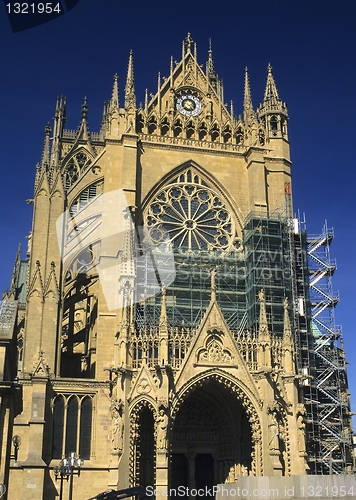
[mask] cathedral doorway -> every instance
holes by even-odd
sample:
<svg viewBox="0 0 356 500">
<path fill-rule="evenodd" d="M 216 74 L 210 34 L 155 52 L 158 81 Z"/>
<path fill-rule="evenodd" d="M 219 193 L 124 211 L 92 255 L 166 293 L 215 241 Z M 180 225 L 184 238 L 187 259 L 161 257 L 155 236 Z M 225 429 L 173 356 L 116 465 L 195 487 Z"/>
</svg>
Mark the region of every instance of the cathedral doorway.
<svg viewBox="0 0 356 500">
<path fill-rule="evenodd" d="M 154 420 L 152 412 L 147 406 L 144 406 L 139 414 L 138 423 L 138 439 L 136 451 L 137 455 L 136 477 L 137 483 L 144 487 L 151 486 L 154 484 L 154 468 L 155 462 L 154 439 Z"/>
<path fill-rule="evenodd" d="M 219 483 L 232 482 L 238 474 L 247 475 L 251 469 L 252 461 L 252 445 L 251 428 L 244 409 L 236 396 L 215 379 L 207 379 L 205 383 L 191 392 L 183 402 L 178 411 L 173 425 L 171 437 L 172 451 L 170 467 L 170 488 L 183 488 L 188 492 L 195 489 L 208 489 Z M 199 498 L 206 498 L 199 494 Z M 185 498 L 189 499 L 189 493 Z M 211 498 L 208 493 L 207 498 Z"/>
</svg>

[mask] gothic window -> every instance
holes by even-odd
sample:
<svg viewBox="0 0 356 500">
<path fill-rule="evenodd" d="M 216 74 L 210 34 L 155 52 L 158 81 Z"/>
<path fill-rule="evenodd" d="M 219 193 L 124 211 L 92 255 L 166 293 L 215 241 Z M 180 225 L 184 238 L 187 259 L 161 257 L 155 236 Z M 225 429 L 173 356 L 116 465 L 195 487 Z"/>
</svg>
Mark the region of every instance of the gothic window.
<svg viewBox="0 0 356 500">
<path fill-rule="evenodd" d="M 17 370 L 20 371 L 22 370 L 23 354 L 23 346 L 24 342 L 23 335 L 23 329 L 22 327 L 17 337 Z"/>
<path fill-rule="evenodd" d="M 271 129 L 272 133 L 274 136 L 277 135 L 278 125 L 278 120 L 276 116 L 272 116 L 270 122 Z"/>
<path fill-rule="evenodd" d="M 97 303 L 94 297 L 83 294 L 76 294 L 74 289 L 72 295 L 69 293 L 65 300 L 62 324 L 60 372 L 61 377 L 80 378 L 92 378 L 95 376 L 96 330 Z M 83 278 L 85 281 L 85 274 Z"/>
<path fill-rule="evenodd" d="M 82 459 L 90 459 L 92 419 L 92 400 L 90 396 L 84 396 L 80 398 L 74 395 L 68 396 L 58 395 L 55 400 L 53 407 L 53 425 L 52 448 L 52 459 L 60 459 L 64 456 L 73 451 L 79 454 Z"/>
<path fill-rule="evenodd" d="M 58 396 L 54 402 L 53 421 L 53 430 L 52 453 L 52 458 L 57 459 L 62 458 L 63 436 L 64 426 L 64 400 L 62 396 Z"/>
<path fill-rule="evenodd" d="M 220 131 L 217 125 L 215 124 L 212 129 L 211 132 L 211 140 L 214 141 L 218 141 L 220 135 Z"/>
<path fill-rule="evenodd" d="M 137 132 L 139 133 L 143 133 L 144 129 L 144 118 L 140 115 L 137 120 L 136 127 Z"/>
<path fill-rule="evenodd" d="M 181 136 L 182 132 L 182 124 L 180 120 L 178 118 L 174 124 L 174 137 L 178 137 Z"/>
<path fill-rule="evenodd" d="M 259 130 L 258 136 L 259 138 L 259 142 L 261 146 L 264 146 L 265 144 L 265 136 L 263 130 Z"/>
<path fill-rule="evenodd" d="M 157 129 L 157 125 L 155 117 L 151 117 L 149 120 L 148 126 L 148 130 L 149 134 L 153 134 L 156 130 Z"/>
<path fill-rule="evenodd" d="M 226 250 L 231 249 L 236 233 L 232 216 L 219 195 L 200 181 L 199 177 L 190 169 L 178 176 L 176 183 L 168 185 L 157 194 L 149 206 L 146 220 L 149 231 L 149 237 L 155 245 L 168 237 L 175 247 L 182 249 L 201 250 L 210 250 L 215 249 Z"/>
<path fill-rule="evenodd" d="M 169 133 L 169 124 L 167 118 L 165 118 L 162 123 L 161 128 L 161 134 L 164 135 L 168 135 Z"/>
<path fill-rule="evenodd" d="M 80 194 L 72 203 L 69 211 L 71 216 L 74 216 L 78 213 L 93 199 L 101 192 L 102 184 L 100 181 L 100 183 L 96 183 L 89 186 L 83 190 Z"/>
<path fill-rule="evenodd" d="M 230 142 L 231 136 L 231 130 L 229 126 L 227 126 L 224 130 L 223 134 L 223 138 L 225 143 Z"/>
<path fill-rule="evenodd" d="M 242 145 L 244 141 L 244 135 L 243 130 L 240 126 L 237 131 L 236 138 L 236 142 L 238 145 Z"/>
<path fill-rule="evenodd" d="M 193 122 L 189 122 L 187 125 L 186 131 L 187 137 L 188 139 L 193 138 L 194 138 L 195 130 L 195 128 Z"/>
<path fill-rule="evenodd" d="M 199 130 L 199 140 L 204 140 L 206 138 L 207 132 L 207 128 L 205 124 L 204 123 L 200 125 Z"/>
<path fill-rule="evenodd" d="M 83 152 L 79 152 L 72 157 L 66 166 L 64 174 L 65 178 L 65 186 L 67 190 L 77 181 L 83 171 L 87 169 L 87 167 L 91 164 L 91 160 L 87 154 Z"/>
</svg>

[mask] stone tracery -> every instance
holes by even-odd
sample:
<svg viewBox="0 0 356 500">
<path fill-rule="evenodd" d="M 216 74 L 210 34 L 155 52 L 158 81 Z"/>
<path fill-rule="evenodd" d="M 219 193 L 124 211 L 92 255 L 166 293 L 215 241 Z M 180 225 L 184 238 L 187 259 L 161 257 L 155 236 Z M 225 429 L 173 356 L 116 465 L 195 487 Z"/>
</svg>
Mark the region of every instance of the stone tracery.
<svg viewBox="0 0 356 500">
<path fill-rule="evenodd" d="M 211 250 L 218 249 L 225 250 L 232 249 L 235 243 L 236 231 L 233 217 L 219 195 L 189 169 L 178 177 L 176 181 L 164 187 L 154 198 L 150 204 L 146 218 L 150 238 L 154 243 L 158 243 L 164 239 L 167 234 L 175 246 L 182 249 L 201 250 Z"/>
</svg>

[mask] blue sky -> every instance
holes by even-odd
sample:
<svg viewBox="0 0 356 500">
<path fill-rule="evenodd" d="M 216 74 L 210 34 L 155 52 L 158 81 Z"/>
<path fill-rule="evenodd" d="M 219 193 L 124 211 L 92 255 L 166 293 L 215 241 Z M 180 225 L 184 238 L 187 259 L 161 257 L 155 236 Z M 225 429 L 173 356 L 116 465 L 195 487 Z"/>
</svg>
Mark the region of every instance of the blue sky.
<svg viewBox="0 0 356 500">
<path fill-rule="evenodd" d="M 41 158 L 44 126 L 53 119 L 56 97 L 62 94 L 67 96 L 67 128 L 76 129 L 80 120 L 80 107 L 86 95 L 89 107 L 89 128 L 98 132 L 104 100 L 110 98 L 113 75 L 118 72 L 122 104 L 129 51 L 133 49 L 137 100 L 143 102 L 145 87 L 151 92 L 156 92 L 158 70 L 164 76 L 168 76 L 170 55 L 180 60 L 182 41 L 189 31 L 197 43 L 199 64 L 206 64 L 209 37 L 212 42 L 216 70 L 224 82 L 226 103 L 233 99 L 236 115 L 242 112 L 244 68 L 249 66 L 253 103 L 255 107 L 263 99 L 267 64 L 271 63 L 280 97 L 287 102 L 290 116 L 289 129 L 293 167 L 293 187 L 294 209 L 306 212 L 309 233 L 319 233 L 325 221 L 335 229 L 335 238 L 331 248 L 339 266 L 334 278 L 334 290 L 340 292 L 341 299 L 336 311 L 336 320 L 343 328 L 351 391 L 354 395 L 353 408 L 356 412 L 356 355 L 353 343 L 354 325 L 356 259 L 354 253 L 356 238 L 354 229 L 356 212 L 355 180 L 356 90 L 356 2 L 351 0 L 225 0 L 221 2 L 196 0 L 175 2 L 161 1 L 81 0 L 75 8 L 58 19 L 31 29 L 12 34 L 5 7 L 0 6 L 0 88 L 1 174 L 2 186 L 0 228 L 0 291 L 8 288 L 18 242 L 23 243 L 23 258 L 27 247 L 26 237 L 31 227 L 32 207 L 24 201 L 32 197 L 35 165 Z"/>
</svg>

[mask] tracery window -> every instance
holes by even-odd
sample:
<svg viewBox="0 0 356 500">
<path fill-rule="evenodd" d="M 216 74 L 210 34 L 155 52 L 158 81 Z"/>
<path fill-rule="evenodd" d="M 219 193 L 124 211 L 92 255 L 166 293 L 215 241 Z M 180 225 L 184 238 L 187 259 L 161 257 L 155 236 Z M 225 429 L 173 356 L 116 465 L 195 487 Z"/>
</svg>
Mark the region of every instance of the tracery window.
<svg viewBox="0 0 356 500">
<path fill-rule="evenodd" d="M 82 378 L 94 378 L 95 374 L 96 332 L 97 306 L 97 302 L 96 298 L 87 294 L 87 292 L 79 293 L 74 289 L 71 294 L 68 294 L 64 303 L 64 310 L 62 323 L 61 340 L 61 350 L 60 373 L 61 377 Z M 89 284 L 84 275 L 83 276 L 84 282 Z"/>
<path fill-rule="evenodd" d="M 155 197 L 148 208 L 147 219 L 147 225 L 149 229 L 149 236 L 153 243 L 157 244 L 169 237 L 174 246 L 182 249 L 201 250 L 210 250 L 214 249 L 225 250 L 232 249 L 236 243 L 236 230 L 232 216 L 219 195 L 206 185 L 190 168 L 185 173 L 179 175 L 175 182 L 163 188 Z"/>
<path fill-rule="evenodd" d="M 65 174 L 64 172 L 65 180 L 65 186 L 67 190 L 78 180 L 82 172 L 91 164 L 91 160 L 88 155 L 81 151 L 74 155 L 69 161 L 65 169 Z"/>
<path fill-rule="evenodd" d="M 52 459 L 59 459 L 73 451 L 79 454 L 81 458 L 90 460 L 92 419 L 92 398 L 88 396 L 79 397 L 75 395 L 64 396 L 59 394 L 54 400 L 53 409 L 53 426 L 52 449 Z"/>
</svg>

